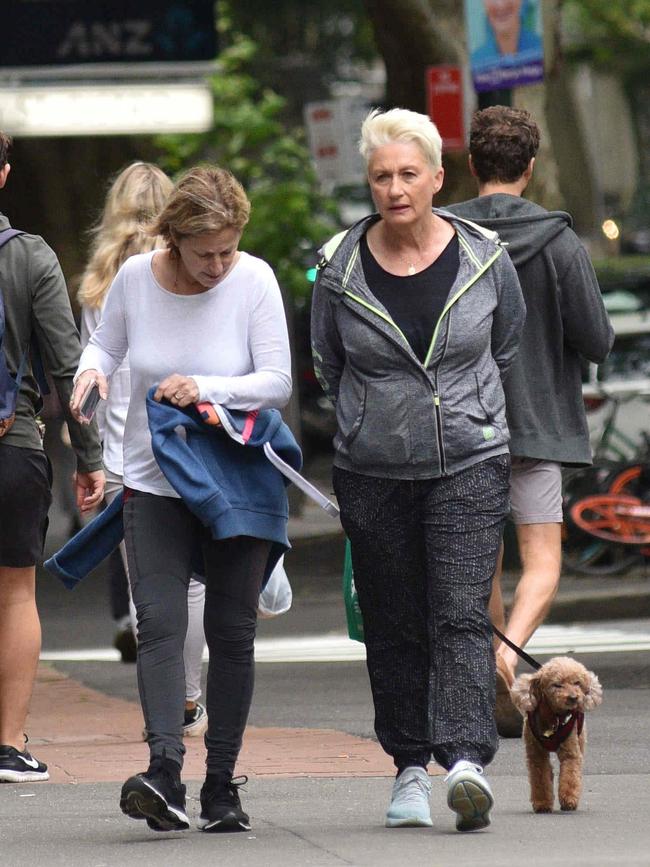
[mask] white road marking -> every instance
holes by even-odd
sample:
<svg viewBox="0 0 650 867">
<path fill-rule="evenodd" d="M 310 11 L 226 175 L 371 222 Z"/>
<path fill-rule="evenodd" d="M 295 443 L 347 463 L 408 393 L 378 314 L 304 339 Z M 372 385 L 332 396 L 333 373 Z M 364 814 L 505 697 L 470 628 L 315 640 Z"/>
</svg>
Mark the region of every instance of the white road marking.
<svg viewBox="0 0 650 867">
<path fill-rule="evenodd" d="M 618 628 L 600 628 L 596 625 L 550 625 L 540 627 L 525 649 L 532 655 L 561 655 L 565 654 L 645 651 L 650 650 L 650 631 L 628 631 Z M 326 662 L 341 662 L 365 660 L 365 646 L 341 634 L 326 634 L 300 637 L 280 638 L 259 638 L 256 642 L 256 662 L 261 663 Z M 119 652 L 112 648 L 88 648 L 75 650 L 45 651 L 41 652 L 41 660 L 53 662 L 116 662 L 121 660 Z"/>
</svg>

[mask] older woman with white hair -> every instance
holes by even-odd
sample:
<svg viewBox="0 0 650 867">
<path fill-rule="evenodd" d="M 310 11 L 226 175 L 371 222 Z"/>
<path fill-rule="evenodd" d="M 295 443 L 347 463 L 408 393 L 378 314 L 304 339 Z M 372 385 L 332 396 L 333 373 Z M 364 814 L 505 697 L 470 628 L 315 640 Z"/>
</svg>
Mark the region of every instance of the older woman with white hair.
<svg viewBox="0 0 650 867">
<path fill-rule="evenodd" d="M 514 266 L 494 235 L 431 205 L 443 182 L 440 134 L 428 117 L 405 109 L 371 112 L 362 125 L 360 150 L 367 162 L 369 184 L 377 211 L 325 244 L 313 295 L 312 338 L 316 373 L 337 414 L 333 478 L 344 528 L 351 542 L 354 576 L 362 613 L 378 740 L 397 766 L 397 774 L 386 819 L 386 826 L 431 826 L 428 765 L 432 758 L 447 770 L 447 800 L 461 832 L 487 827 L 494 798 L 482 771 L 497 751 L 497 735 L 494 721 L 495 669 L 488 601 L 508 503 L 510 463 L 502 379 L 515 356 L 526 312 Z"/>
</svg>

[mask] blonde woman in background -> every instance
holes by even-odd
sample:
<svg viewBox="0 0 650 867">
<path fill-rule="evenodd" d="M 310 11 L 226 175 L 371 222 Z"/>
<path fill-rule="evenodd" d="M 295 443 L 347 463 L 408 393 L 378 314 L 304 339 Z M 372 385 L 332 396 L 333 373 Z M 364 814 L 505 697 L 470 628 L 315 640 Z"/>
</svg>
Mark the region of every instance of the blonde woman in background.
<svg viewBox="0 0 650 867">
<path fill-rule="evenodd" d="M 108 290 L 121 265 L 130 256 L 163 247 L 162 240 L 148 233 L 147 226 L 161 210 L 174 184 L 161 169 L 150 163 L 134 162 L 117 175 L 109 188 L 102 217 L 94 229 L 90 260 L 82 277 L 78 297 L 81 308 L 81 339 L 84 347 L 99 323 Z M 109 399 L 99 402 L 96 415 L 103 446 L 103 455 L 106 477 L 106 500 L 111 502 L 123 486 L 123 468 L 122 445 L 130 394 L 129 360 L 127 355 L 112 377 Z M 204 646 L 203 617 L 205 590 L 204 583 L 191 579 L 188 591 L 188 628 L 184 648 L 184 661 L 186 684 L 186 700 L 183 732 L 185 736 L 201 736 L 207 727 L 207 713 L 204 705 L 197 700 L 201 697 L 201 669 Z M 130 612 L 130 628 L 137 635 L 135 610 L 129 590 Z M 121 543 L 121 554 L 128 577 L 125 546 Z"/>
</svg>

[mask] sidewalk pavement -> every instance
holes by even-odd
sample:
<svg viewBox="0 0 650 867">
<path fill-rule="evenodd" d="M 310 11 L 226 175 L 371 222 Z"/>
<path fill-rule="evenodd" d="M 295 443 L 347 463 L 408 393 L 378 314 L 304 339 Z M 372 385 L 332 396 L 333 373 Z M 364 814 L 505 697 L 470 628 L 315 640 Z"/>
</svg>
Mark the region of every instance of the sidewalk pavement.
<svg viewBox="0 0 650 867">
<path fill-rule="evenodd" d="M 73 783 L 123 781 L 134 769 L 147 767 L 147 746 L 141 741 L 142 719 L 138 704 L 111 697 L 79 684 L 45 663 L 40 665 L 27 728 L 40 736 L 29 742 L 36 755 L 49 765 L 52 781 Z M 248 727 L 238 770 L 252 777 L 349 777 L 392 776 L 395 769 L 375 741 L 327 729 Z M 294 549 L 287 556 L 287 571 L 298 575 L 297 594 L 324 595 L 339 594 L 345 539 L 339 523 L 310 501 L 306 501 L 301 516 L 289 519 L 289 535 Z M 650 616 L 650 572 L 621 576 L 590 578 L 565 574 L 548 622 L 565 622 Z M 202 739 L 187 739 L 186 773 L 189 779 L 201 779 L 204 772 Z M 504 593 L 506 602 L 511 598 L 517 574 L 504 574 Z M 322 479 L 317 483 L 324 492 L 331 494 L 327 483 Z"/>
<path fill-rule="evenodd" d="M 28 731 L 38 732 L 38 736 L 30 739 L 29 748 L 48 765 L 51 781 L 57 783 L 122 782 L 139 769 L 145 770 L 148 763 L 148 749 L 141 736 L 143 723 L 140 707 L 136 703 L 107 696 L 66 676 L 50 665 L 40 663 L 27 724 Z M 252 777 L 288 778 L 389 777 L 395 775 L 392 762 L 375 741 L 328 729 L 263 727 L 248 726 L 236 772 Z M 205 773 L 203 738 L 186 738 L 184 778 L 202 780 Z"/>
<path fill-rule="evenodd" d="M 147 767 L 147 749 L 141 738 L 142 718 L 139 706 L 132 702 L 110 697 L 80 684 L 45 663 L 40 665 L 27 728 L 40 736 L 29 742 L 37 755 L 49 765 L 52 781 L 73 783 L 122 781 L 138 767 Z M 252 777 L 340 777 L 393 776 L 392 764 L 375 741 L 328 729 L 248 727 L 238 770 Z M 568 575 L 564 576 L 550 616 L 549 623 L 650 616 L 650 577 L 641 573 L 624 576 L 590 578 Z M 322 594 L 340 593 L 340 565 L 343 559 L 344 537 L 338 523 L 317 507 L 307 503 L 301 518 L 291 518 L 289 532 L 294 548 L 290 555 L 295 558 L 289 572 L 301 559 L 299 593 Z M 200 779 L 204 772 L 202 739 L 187 739 L 186 773 L 189 779 Z M 517 575 L 510 573 L 503 576 L 506 601 L 511 597 Z"/>
</svg>

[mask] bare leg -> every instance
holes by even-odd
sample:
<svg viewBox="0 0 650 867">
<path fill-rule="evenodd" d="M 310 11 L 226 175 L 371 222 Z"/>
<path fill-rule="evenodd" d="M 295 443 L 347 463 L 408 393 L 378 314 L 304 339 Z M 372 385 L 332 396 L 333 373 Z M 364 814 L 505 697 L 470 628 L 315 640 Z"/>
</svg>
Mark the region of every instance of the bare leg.
<svg viewBox="0 0 650 867">
<path fill-rule="evenodd" d="M 504 546 L 502 542 L 500 547 L 493 579 L 492 588 L 489 603 L 489 613 L 492 624 L 504 634 L 506 627 L 505 614 L 505 609 L 502 592 L 501 581 L 503 566 Z M 493 638 L 495 652 L 498 648 L 500 641 L 496 635 Z"/>
<path fill-rule="evenodd" d="M 35 567 L 16 568 L 0 566 L 0 744 L 11 746 L 22 751 L 24 747 L 24 729 L 38 664 L 41 644 L 41 628 L 35 600 Z"/>
<path fill-rule="evenodd" d="M 520 557 L 522 564 L 522 575 L 516 587 L 512 608 L 505 632 L 508 638 L 522 648 L 547 615 L 557 591 L 559 583 L 561 563 L 561 523 L 545 523 L 543 524 L 524 524 L 516 526 Z M 497 653 L 508 670 L 513 676 L 518 659 L 516 653 L 505 645 L 500 644 Z"/>
</svg>

